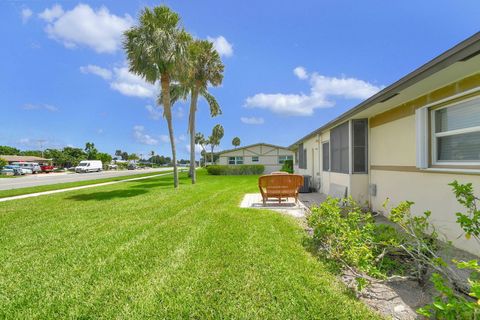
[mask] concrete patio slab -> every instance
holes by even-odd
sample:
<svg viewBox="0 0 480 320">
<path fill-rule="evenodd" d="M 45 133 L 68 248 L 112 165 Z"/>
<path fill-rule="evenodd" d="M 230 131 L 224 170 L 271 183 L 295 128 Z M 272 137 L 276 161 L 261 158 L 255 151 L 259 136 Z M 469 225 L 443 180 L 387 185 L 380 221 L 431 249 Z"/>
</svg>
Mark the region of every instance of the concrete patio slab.
<svg viewBox="0 0 480 320">
<path fill-rule="evenodd" d="M 278 200 L 271 200 L 267 201 L 266 205 L 263 205 L 262 197 L 260 193 L 250 193 L 246 194 L 240 204 L 240 208 L 266 209 L 275 211 L 298 218 L 304 218 L 308 208 L 300 201 L 296 204 L 294 198 L 283 199 L 281 203 L 278 203 Z"/>
</svg>

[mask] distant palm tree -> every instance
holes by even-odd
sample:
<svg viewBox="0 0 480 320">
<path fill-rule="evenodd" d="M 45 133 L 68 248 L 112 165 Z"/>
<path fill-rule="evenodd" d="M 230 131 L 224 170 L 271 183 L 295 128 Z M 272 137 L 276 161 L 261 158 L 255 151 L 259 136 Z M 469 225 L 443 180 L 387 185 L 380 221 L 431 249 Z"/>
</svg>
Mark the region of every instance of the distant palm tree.
<svg viewBox="0 0 480 320">
<path fill-rule="evenodd" d="M 195 136 L 195 143 L 196 145 L 200 145 L 203 151 L 204 157 L 204 165 L 206 165 L 206 154 L 207 156 L 206 146 L 208 143 L 207 138 L 206 140 L 204 136 L 202 133 L 198 132 L 197 132 Z"/>
<path fill-rule="evenodd" d="M 195 134 L 196 136 L 195 122 L 198 100 L 199 96 L 203 96 L 209 105 L 211 117 L 221 114 L 220 106 L 214 97 L 208 91 L 209 86 L 217 86 L 221 84 L 223 77 L 224 66 L 218 53 L 211 42 L 206 40 L 193 40 L 189 46 L 189 63 L 178 84 L 172 85 L 170 93 L 172 102 L 176 102 L 179 98 L 185 100 L 190 93 L 190 105 L 188 130 L 190 134 L 190 176 L 193 185 L 196 181 L 195 166 Z"/>
<path fill-rule="evenodd" d="M 234 139 L 233 137 L 232 144 L 235 148 L 239 146 L 240 146 L 241 142 L 240 138 L 239 137 L 235 137 Z"/>
<path fill-rule="evenodd" d="M 151 159 L 150 157 L 151 161 L 151 166 L 153 169 L 153 164 L 155 153 L 156 152 L 152 150 L 150 153 Z"/>
<path fill-rule="evenodd" d="M 172 119 L 170 92 L 171 83 L 178 79 L 188 61 L 188 56 L 187 51 L 188 45 L 192 37 L 179 26 L 180 17 L 166 6 L 159 6 L 152 9 L 146 8 L 141 12 L 138 25 L 134 26 L 125 32 L 124 48 L 126 52 L 129 63 L 129 70 L 134 73 L 142 77 L 148 82 L 154 84 L 160 80 L 160 85 L 161 93 L 156 103 L 163 105 L 163 115 L 167 121 L 172 153 L 172 160 L 174 172 L 174 187 L 178 188 L 178 175 L 175 140 Z"/>
<path fill-rule="evenodd" d="M 213 165 L 214 161 L 214 148 L 220 144 L 220 142 L 224 135 L 224 131 L 223 127 L 219 124 L 215 125 L 212 131 L 212 133 L 208 140 L 208 144 L 210 145 L 211 151 L 211 162 Z"/>
</svg>

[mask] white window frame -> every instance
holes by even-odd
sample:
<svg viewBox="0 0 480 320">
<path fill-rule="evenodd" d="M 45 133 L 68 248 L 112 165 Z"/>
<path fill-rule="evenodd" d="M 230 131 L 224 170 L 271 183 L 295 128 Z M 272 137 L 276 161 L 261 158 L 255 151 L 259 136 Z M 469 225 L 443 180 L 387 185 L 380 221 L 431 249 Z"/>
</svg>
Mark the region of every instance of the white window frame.
<svg viewBox="0 0 480 320">
<path fill-rule="evenodd" d="M 240 165 L 244 163 L 244 161 L 243 156 L 232 156 L 228 157 L 228 164 L 231 165 Z M 234 163 L 230 163 L 232 157 L 233 159 L 234 157 Z"/>
<path fill-rule="evenodd" d="M 259 156 L 252 156 L 252 163 L 258 163 L 259 161 Z M 256 158 L 256 160 L 253 159 Z"/>
<path fill-rule="evenodd" d="M 430 124 L 431 154 L 431 161 L 432 165 L 445 165 L 460 166 L 464 165 L 469 166 L 476 166 L 480 165 L 480 161 L 466 161 L 458 160 L 454 161 L 450 160 L 437 160 L 437 138 L 451 136 L 468 133 L 480 132 L 480 126 L 471 127 L 462 129 L 458 129 L 437 133 L 436 134 L 435 119 L 435 112 L 444 109 L 456 106 L 469 101 L 478 99 L 480 104 L 480 94 L 475 96 L 459 101 L 437 108 L 429 109 L 430 113 Z"/>
</svg>

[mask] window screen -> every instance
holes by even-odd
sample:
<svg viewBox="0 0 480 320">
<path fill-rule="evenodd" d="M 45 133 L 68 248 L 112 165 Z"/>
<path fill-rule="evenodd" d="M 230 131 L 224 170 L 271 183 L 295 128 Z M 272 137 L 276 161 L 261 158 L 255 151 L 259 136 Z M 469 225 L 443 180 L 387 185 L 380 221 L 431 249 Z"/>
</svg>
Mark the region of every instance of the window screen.
<svg viewBox="0 0 480 320">
<path fill-rule="evenodd" d="M 433 142 L 436 149 L 436 156 L 435 161 L 462 162 L 480 162 L 480 97 L 472 100 L 460 103 L 456 105 L 432 111 L 434 112 L 433 117 L 434 137 Z"/>
<path fill-rule="evenodd" d="M 347 122 L 343 124 L 332 129 L 330 133 L 331 155 L 331 160 L 330 164 L 332 172 L 345 173 L 349 173 L 349 123 Z"/>
<path fill-rule="evenodd" d="M 353 155 L 352 163 L 353 173 L 367 173 L 367 159 L 368 155 L 367 151 L 368 137 L 368 119 L 356 119 L 352 121 L 352 157 Z"/>
<path fill-rule="evenodd" d="M 303 143 L 301 144 L 299 144 L 298 152 L 299 160 L 298 162 L 300 170 L 301 169 L 306 169 L 306 151 L 303 147 Z"/>
<path fill-rule="evenodd" d="M 259 162 L 259 157 L 257 156 L 252 156 L 252 162 Z"/>
<path fill-rule="evenodd" d="M 323 171 L 329 171 L 330 169 L 330 146 L 329 142 L 326 142 L 322 144 L 322 167 Z"/>
</svg>

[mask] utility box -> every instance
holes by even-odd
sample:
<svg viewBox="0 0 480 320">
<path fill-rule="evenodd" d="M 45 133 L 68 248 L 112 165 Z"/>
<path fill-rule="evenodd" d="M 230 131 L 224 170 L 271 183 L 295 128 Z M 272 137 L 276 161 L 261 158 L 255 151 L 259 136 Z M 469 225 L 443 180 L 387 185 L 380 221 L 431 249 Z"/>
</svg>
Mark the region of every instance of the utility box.
<svg viewBox="0 0 480 320">
<path fill-rule="evenodd" d="M 299 190 L 300 193 L 310 193 L 311 191 L 311 187 L 310 189 L 311 183 L 311 176 L 307 175 L 303 175 L 304 180 L 304 184 L 303 185 Z"/>
</svg>

